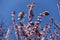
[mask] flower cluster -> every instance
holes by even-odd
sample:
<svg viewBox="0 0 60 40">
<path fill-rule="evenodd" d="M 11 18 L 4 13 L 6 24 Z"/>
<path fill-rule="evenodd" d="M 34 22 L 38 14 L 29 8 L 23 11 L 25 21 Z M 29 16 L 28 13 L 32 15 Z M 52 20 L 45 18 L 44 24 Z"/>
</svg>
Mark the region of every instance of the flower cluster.
<svg viewBox="0 0 60 40">
<path fill-rule="evenodd" d="M 24 11 L 20 12 L 19 12 L 18 16 L 18 20 L 20 25 L 17 24 L 16 19 L 17 21 L 16 16 L 16 11 L 13 11 L 12 14 L 13 25 L 15 32 L 17 40 L 23 40 L 23 37 L 25 37 L 25 40 L 56 40 L 54 39 L 59 40 L 60 36 L 60 35 L 57 30 L 60 29 L 60 24 L 57 24 L 55 20 L 53 20 L 55 19 L 51 17 L 50 20 L 51 24 L 45 24 L 44 28 L 43 29 L 41 25 L 42 19 L 43 17 L 44 19 L 47 15 L 47 18 L 50 14 L 49 11 L 45 11 L 41 13 L 38 17 L 35 22 L 32 21 L 34 17 L 33 7 L 34 8 L 35 7 L 35 3 L 31 3 L 33 4 L 29 4 L 28 7 L 29 8 L 28 11 L 28 18 L 29 20 L 27 24 L 25 26 L 24 22 L 25 12 Z M 5 40 L 9 40 L 9 36 L 10 36 L 13 29 L 11 28 L 13 27 L 9 27 L 7 33 L 6 34 L 2 33 L 2 26 L 0 26 L 0 40 L 2 40 L 2 36 L 4 39 Z M 53 33 L 52 30 L 51 28 L 54 27 L 51 25 L 55 25 Z M 48 39 L 48 36 L 50 34 L 52 35 L 50 35 Z M 56 37 L 56 38 L 55 39 L 55 37 Z"/>
</svg>

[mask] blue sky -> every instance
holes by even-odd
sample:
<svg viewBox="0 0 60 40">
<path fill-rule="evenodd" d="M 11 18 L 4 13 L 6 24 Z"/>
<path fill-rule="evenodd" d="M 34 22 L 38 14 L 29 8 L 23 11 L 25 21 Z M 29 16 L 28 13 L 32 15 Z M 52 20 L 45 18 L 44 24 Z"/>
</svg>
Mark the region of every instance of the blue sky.
<svg viewBox="0 0 60 40">
<path fill-rule="evenodd" d="M 2 19 L 5 24 L 4 24 L 8 29 L 8 27 L 12 22 L 11 17 L 11 13 L 12 11 L 16 11 L 17 15 L 18 15 L 19 12 L 24 11 L 25 11 L 26 15 L 27 15 L 28 15 L 28 10 L 27 5 L 32 3 L 35 2 L 36 4 L 35 9 L 34 7 L 34 12 L 35 16 L 34 21 L 36 19 L 38 15 L 44 11 L 48 10 L 50 14 L 51 15 L 45 18 L 41 20 L 43 20 L 42 25 L 46 24 L 44 23 L 49 23 L 49 22 L 48 18 L 49 20 L 49 17 L 54 17 L 54 19 L 58 21 L 59 24 L 60 20 L 59 22 L 60 19 L 58 18 L 60 18 L 58 9 L 57 4 L 57 2 L 60 0 L 0 0 L 0 21 Z M 27 23 L 28 17 L 26 16 L 25 18 L 25 20 L 26 18 L 25 23 Z M 11 36 L 12 39 L 11 40 L 13 39 L 14 40 L 15 37 L 14 37 Z M 12 35 L 14 36 L 14 34 Z M 48 21 L 47 21 L 47 20 L 48 20 Z"/>
</svg>

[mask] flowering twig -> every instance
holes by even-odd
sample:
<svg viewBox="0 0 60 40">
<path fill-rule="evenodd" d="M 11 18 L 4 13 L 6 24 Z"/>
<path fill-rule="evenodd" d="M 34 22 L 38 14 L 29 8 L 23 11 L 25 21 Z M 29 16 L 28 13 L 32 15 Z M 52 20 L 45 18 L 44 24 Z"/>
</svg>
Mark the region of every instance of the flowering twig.
<svg viewBox="0 0 60 40">
<path fill-rule="evenodd" d="M 32 21 L 32 20 L 34 16 L 33 9 L 35 5 L 35 3 L 30 4 L 32 5 L 28 5 L 29 10 L 28 14 L 29 22 Z"/>
<path fill-rule="evenodd" d="M 12 31 L 12 27 L 10 27 L 10 29 L 9 27 L 5 37 L 5 40 L 9 40 L 9 37 Z"/>
</svg>

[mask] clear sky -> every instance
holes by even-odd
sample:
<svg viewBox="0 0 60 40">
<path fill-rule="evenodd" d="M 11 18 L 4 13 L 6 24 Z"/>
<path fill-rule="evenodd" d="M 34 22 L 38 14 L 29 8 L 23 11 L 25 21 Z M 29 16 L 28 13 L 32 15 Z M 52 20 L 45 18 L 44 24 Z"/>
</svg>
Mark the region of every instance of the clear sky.
<svg viewBox="0 0 60 40">
<path fill-rule="evenodd" d="M 5 25 L 8 29 L 8 27 L 12 22 L 11 17 L 11 13 L 12 11 L 16 11 L 17 14 L 22 11 L 26 11 L 25 12 L 27 16 L 28 14 L 28 10 L 27 5 L 32 3 L 35 2 L 36 4 L 35 8 L 34 9 L 35 19 L 36 19 L 38 15 L 44 11 L 48 10 L 50 14 L 51 15 L 43 19 L 42 25 L 46 24 L 44 23 L 49 23 L 49 21 L 46 21 L 50 18 L 48 17 L 54 17 L 55 21 L 56 19 L 59 24 L 60 20 L 60 17 L 57 5 L 57 2 L 60 0 L 0 0 L 0 20 L 3 20 L 4 24 L 5 22 L 4 27 Z M 10 40 L 16 40 L 15 37 L 15 35 L 13 33 L 11 37 L 12 39 Z M 26 17 L 25 23 L 27 23 L 27 21 L 28 17 L 26 16 L 25 19 Z M 13 36 L 13 37 L 12 38 L 12 36 Z"/>
</svg>

